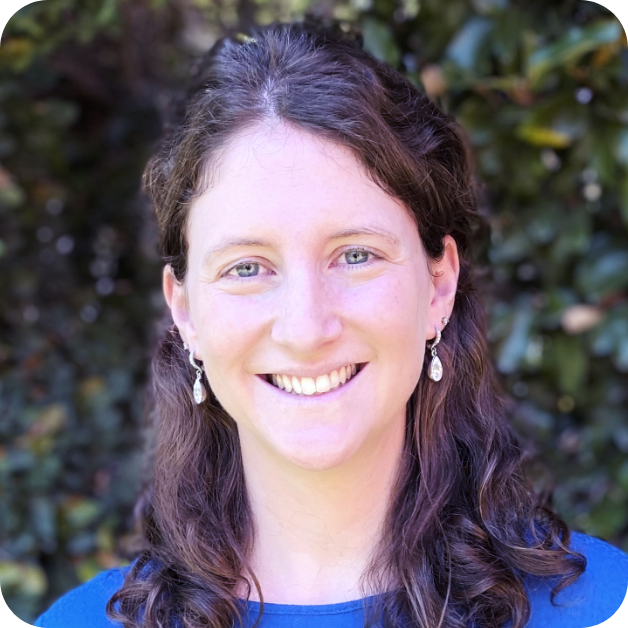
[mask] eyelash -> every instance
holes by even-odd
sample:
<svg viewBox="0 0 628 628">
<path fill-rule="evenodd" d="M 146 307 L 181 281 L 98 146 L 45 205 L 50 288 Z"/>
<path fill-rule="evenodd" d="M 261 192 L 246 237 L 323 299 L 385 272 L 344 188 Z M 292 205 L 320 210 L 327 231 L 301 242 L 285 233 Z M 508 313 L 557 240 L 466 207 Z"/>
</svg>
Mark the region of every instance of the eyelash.
<svg viewBox="0 0 628 628">
<path fill-rule="evenodd" d="M 369 253 L 373 258 L 361 264 L 343 264 L 352 271 L 357 268 L 362 269 L 371 266 L 376 259 L 381 259 L 381 257 L 368 248 L 362 247 L 351 247 L 340 253 L 339 257 L 340 257 L 354 251 L 359 251 Z M 252 262 L 249 260 L 243 260 L 232 266 L 221 276 L 229 281 L 244 282 L 259 276 L 258 274 L 251 277 L 242 277 L 235 275 L 229 275 L 230 272 L 234 270 L 239 266 L 249 263 L 255 263 L 261 266 L 261 262 Z"/>
</svg>

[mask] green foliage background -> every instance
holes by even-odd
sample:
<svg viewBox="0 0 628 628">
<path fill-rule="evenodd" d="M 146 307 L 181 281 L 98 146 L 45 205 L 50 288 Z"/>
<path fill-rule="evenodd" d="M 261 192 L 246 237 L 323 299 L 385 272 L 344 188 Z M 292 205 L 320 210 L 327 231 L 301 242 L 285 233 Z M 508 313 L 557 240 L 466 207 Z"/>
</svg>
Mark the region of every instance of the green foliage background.
<svg viewBox="0 0 628 628">
<path fill-rule="evenodd" d="M 49 0 L 26 7 L 10 20 L 0 48 L 0 380 L 0 586 L 13 611 L 27 621 L 71 587 L 131 557 L 131 513 L 142 473 L 142 413 L 150 351 L 163 307 L 154 234 L 139 187 L 141 171 L 159 136 L 161 115 L 184 84 L 189 61 L 223 34 L 254 25 L 303 17 L 304 11 L 361 25 L 367 49 L 403 71 L 467 129 L 477 160 L 483 210 L 490 215 L 492 238 L 478 257 L 489 265 L 484 282 L 494 358 L 512 400 L 513 420 L 523 442 L 540 461 L 531 470 L 539 491 L 553 491 L 553 505 L 571 526 L 628 549 L 628 53 L 621 24 L 600 5 L 572 0 L 353 0 L 340 2 L 297 0 Z M 543 479 L 543 463 L 550 469 L 554 481 Z"/>
</svg>

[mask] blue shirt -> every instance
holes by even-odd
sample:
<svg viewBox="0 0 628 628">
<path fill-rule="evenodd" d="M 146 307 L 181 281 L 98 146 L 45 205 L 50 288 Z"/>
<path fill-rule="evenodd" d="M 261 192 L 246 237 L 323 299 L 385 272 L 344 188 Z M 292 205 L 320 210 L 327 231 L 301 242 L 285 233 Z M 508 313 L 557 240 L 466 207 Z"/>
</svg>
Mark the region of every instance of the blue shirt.
<svg viewBox="0 0 628 628">
<path fill-rule="evenodd" d="M 531 616 L 526 628 L 587 628 L 606 621 L 619 609 L 628 592 L 628 555 L 602 540 L 577 532 L 571 532 L 571 548 L 585 555 L 588 561 L 586 570 L 575 582 L 557 595 L 554 602 L 560 606 L 552 606 L 550 599 L 550 583 L 541 578 L 527 578 L 526 587 L 530 600 Z M 50 609 L 37 619 L 35 626 L 43 628 L 121 628 L 121 624 L 109 621 L 105 614 L 105 606 L 110 597 L 119 589 L 128 568 L 106 571 L 60 598 Z M 293 605 L 265 603 L 263 617 L 258 628 L 363 628 L 364 613 L 362 599 L 348 602 L 320 605 Z M 249 620 L 247 628 L 256 620 L 259 609 L 259 602 L 247 602 Z"/>
</svg>

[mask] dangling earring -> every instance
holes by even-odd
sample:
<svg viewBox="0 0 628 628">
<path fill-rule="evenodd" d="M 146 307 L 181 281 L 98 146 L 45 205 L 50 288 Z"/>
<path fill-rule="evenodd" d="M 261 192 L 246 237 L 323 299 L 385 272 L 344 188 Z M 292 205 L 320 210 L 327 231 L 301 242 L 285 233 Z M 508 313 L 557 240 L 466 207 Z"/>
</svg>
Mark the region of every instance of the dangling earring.
<svg viewBox="0 0 628 628">
<path fill-rule="evenodd" d="M 195 362 L 193 349 L 189 353 L 189 362 L 196 370 L 196 380 L 193 387 L 193 394 L 195 402 L 199 405 L 205 401 L 207 397 L 207 394 L 204 386 L 201 381 L 202 377 L 202 368 Z M 188 352 L 188 347 L 187 343 L 184 343 L 184 349 Z"/>
<path fill-rule="evenodd" d="M 428 377 L 437 382 L 441 380 L 443 373 L 443 366 L 439 357 L 437 356 L 436 347 L 441 340 L 441 332 L 437 326 L 435 326 L 436 334 L 436 338 L 430 347 L 432 358 L 428 368 Z M 441 321 L 444 327 L 449 322 L 447 317 L 443 317 Z"/>
</svg>

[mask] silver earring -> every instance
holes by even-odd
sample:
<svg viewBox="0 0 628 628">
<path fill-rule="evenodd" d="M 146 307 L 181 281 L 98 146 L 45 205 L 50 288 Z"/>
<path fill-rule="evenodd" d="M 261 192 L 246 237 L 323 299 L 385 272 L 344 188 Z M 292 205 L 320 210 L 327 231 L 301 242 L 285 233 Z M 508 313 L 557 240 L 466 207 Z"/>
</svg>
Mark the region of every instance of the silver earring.
<svg viewBox="0 0 628 628">
<path fill-rule="evenodd" d="M 441 360 L 437 355 L 436 348 L 441 339 L 441 332 L 437 326 L 435 326 L 436 334 L 436 338 L 430 347 L 432 358 L 428 368 L 428 374 L 429 378 L 436 382 L 441 380 L 443 373 L 443 368 Z"/>
<path fill-rule="evenodd" d="M 201 367 L 195 362 L 193 349 L 189 353 L 189 362 L 196 370 L 196 380 L 193 387 L 193 394 L 195 402 L 199 405 L 205 401 L 207 397 L 207 394 L 204 386 L 201 380 L 203 371 Z M 187 352 L 189 348 L 186 342 L 184 344 L 184 348 Z"/>
</svg>

